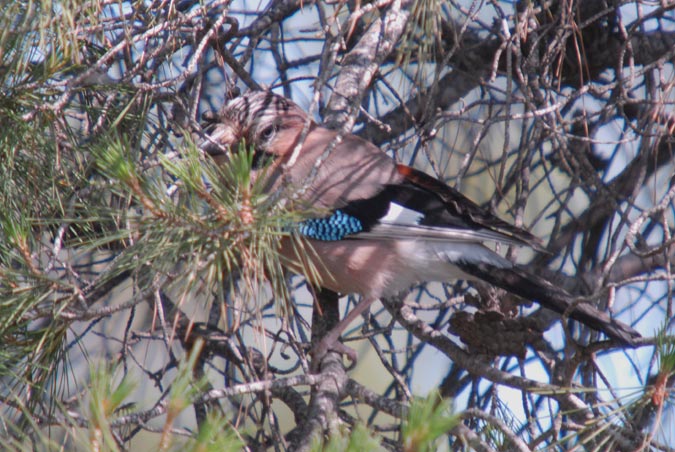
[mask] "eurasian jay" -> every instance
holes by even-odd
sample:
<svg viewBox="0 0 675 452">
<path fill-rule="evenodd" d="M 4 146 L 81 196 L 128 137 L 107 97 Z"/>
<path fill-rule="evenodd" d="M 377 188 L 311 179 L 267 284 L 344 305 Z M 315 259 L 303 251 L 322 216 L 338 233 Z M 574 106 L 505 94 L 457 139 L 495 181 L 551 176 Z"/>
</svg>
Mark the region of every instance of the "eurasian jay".
<svg viewBox="0 0 675 452">
<path fill-rule="evenodd" d="M 354 135 L 339 136 L 338 132 L 317 125 L 292 101 L 269 92 L 250 92 L 227 103 L 207 129 L 208 137 L 201 146 L 204 152 L 215 155 L 236 151 L 240 142 L 254 147 L 254 172 L 265 166 L 266 185 L 270 191 L 285 190 L 311 208 L 308 212 L 324 212 L 316 218 L 306 220 L 296 225 L 296 232 L 310 243 L 314 252 L 300 251 L 289 237 L 281 241 L 280 252 L 287 266 L 294 272 L 306 274 L 308 264 L 318 271 L 322 286 L 342 294 L 355 293 L 362 295 L 362 300 L 319 344 L 314 357 L 324 354 L 329 348 L 340 347 L 337 342 L 343 330 L 378 298 L 394 295 L 420 282 L 460 279 L 484 281 L 575 319 L 626 345 L 635 345 L 638 332 L 586 303 L 576 303 L 571 295 L 482 245 L 486 241 L 517 245 L 532 245 L 536 242 L 532 235 L 501 220 L 478 206 L 448 185 L 420 171 L 396 162 L 374 145 Z"/>
</svg>

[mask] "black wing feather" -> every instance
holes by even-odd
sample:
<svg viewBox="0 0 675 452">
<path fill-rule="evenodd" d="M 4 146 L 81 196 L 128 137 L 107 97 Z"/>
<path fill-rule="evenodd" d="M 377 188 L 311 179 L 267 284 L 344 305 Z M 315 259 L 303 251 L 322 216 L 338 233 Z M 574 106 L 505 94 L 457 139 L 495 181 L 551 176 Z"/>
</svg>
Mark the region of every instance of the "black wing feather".
<svg viewBox="0 0 675 452">
<path fill-rule="evenodd" d="M 419 225 L 424 226 L 457 228 L 476 231 L 481 230 L 489 230 L 502 235 L 506 238 L 522 244 L 539 248 L 539 240 L 531 234 L 504 221 L 482 208 L 456 190 L 442 182 L 422 172 L 403 165 L 397 165 L 399 172 L 405 179 L 400 183 L 387 185 L 376 195 L 370 198 L 354 200 L 339 209 L 361 221 L 365 232 L 372 230 L 387 213 L 392 202 L 422 214 Z"/>
</svg>

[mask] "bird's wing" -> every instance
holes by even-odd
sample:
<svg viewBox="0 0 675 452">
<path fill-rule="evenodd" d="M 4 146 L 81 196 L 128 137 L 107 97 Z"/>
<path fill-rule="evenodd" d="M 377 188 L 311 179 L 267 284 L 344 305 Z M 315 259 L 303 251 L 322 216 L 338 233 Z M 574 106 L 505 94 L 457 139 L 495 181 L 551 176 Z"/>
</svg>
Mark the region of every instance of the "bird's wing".
<svg viewBox="0 0 675 452">
<path fill-rule="evenodd" d="M 397 200 L 407 207 L 421 206 L 424 215 L 419 224 L 434 227 L 455 227 L 468 229 L 487 237 L 484 239 L 535 247 L 539 247 L 539 239 L 523 229 L 516 227 L 501 219 L 479 206 L 456 190 L 443 182 L 423 172 L 407 166 L 398 164 L 397 171 L 405 177 L 405 181 L 399 189 L 403 192 L 397 196 Z"/>
<path fill-rule="evenodd" d="M 347 237 L 357 239 L 419 239 L 442 242 L 465 241 L 479 242 L 490 241 L 508 244 L 538 247 L 538 240 L 528 232 L 513 226 L 483 209 L 461 194 L 444 183 L 422 172 L 403 165 L 396 165 L 396 176 L 389 183 L 381 185 L 374 195 L 363 197 L 357 191 L 342 199 L 335 210 L 324 218 L 309 220 L 312 227 L 303 229 L 312 238 L 333 240 Z"/>
</svg>

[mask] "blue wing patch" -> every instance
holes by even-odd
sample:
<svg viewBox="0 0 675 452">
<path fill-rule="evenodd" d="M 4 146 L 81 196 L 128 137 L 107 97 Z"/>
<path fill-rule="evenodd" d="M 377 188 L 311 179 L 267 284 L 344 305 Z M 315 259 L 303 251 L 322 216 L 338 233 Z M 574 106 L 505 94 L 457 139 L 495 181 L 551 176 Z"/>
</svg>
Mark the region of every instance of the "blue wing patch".
<svg viewBox="0 0 675 452">
<path fill-rule="evenodd" d="M 315 219 L 309 219 L 298 223 L 298 232 L 304 236 L 312 239 L 326 241 L 337 241 L 342 240 L 345 236 L 363 231 L 364 229 L 362 223 L 358 218 L 349 215 L 340 210 L 336 210 L 331 216 L 325 218 Z"/>
</svg>

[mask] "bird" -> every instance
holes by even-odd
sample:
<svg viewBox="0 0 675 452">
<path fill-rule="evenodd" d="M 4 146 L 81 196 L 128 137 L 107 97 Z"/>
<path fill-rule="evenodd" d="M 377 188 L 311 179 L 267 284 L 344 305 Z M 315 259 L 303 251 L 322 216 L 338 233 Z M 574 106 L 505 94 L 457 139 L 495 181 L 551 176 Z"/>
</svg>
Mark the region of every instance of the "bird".
<svg viewBox="0 0 675 452">
<path fill-rule="evenodd" d="M 315 361 L 331 349 L 346 353 L 352 362 L 356 360 L 355 352 L 339 343 L 339 338 L 348 325 L 366 311 L 375 300 L 392 296 L 423 282 L 456 280 L 483 281 L 579 321 L 624 345 L 634 347 L 640 335 L 637 331 L 587 303 L 581 302 L 560 287 L 512 262 L 486 246 L 486 242 L 539 248 L 538 241 L 532 234 L 497 217 L 442 181 L 419 170 L 399 163 L 375 145 L 355 135 L 325 128 L 313 121 L 303 109 L 289 99 L 269 91 L 250 91 L 225 104 L 206 127 L 200 148 L 206 154 L 219 158 L 238 151 L 241 143 L 253 148 L 252 177 L 264 177 L 267 191 L 291 193 L 311 217 L 294 224 L 293 232 L 311 246 L 311 251 L 296 246 L 292 237 L 282 238 L 279 251 L 285 265 L 293 272 L 307 275 L 309 271 L 318 272 L 321 286 L 342 294 L 360 294 L 362 299 L 315 347 L 313 355 Z"/>
</svg>

